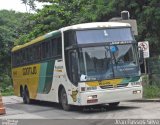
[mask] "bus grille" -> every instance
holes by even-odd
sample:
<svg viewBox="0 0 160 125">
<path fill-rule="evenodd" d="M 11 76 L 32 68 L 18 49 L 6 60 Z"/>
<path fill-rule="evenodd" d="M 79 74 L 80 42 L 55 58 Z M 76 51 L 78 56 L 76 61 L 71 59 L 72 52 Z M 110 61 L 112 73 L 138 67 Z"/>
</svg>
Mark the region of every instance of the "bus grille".
<svg viewBox="0 0 160 125">
<path fill-rule="evenodd" d="M 102 89 L 115 88 L 125 87 L 128 86 L 128 83 L 123 84 L 111 85 L 100 86 L 101 90 Z"/>
</svg>

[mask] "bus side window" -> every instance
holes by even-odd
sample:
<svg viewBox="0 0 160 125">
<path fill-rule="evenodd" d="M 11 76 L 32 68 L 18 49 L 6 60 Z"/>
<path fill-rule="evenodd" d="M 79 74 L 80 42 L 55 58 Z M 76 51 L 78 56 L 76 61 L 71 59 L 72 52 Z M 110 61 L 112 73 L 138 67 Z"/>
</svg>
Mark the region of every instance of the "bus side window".
<svg viewBox="0 0 160 125">
<path fill-rule="evenodd" d="M 61 56 L 62 58 L 62 44 L 61 37 L 59 37 L 57 38 L 52 39 L 51 44 L 51 49 L 52 47 L 51 51 L 52 49 L 52 55 L 51 53 L 52 57 L 57 57 Z"/>
<path fill-rule="evenodd" d="M 17 64 L 19 67 L 20 64 L 20 60 L 21 62 L 20 57 L 20 51 L 18 51 L 17 54 Z"/>
<path fill-rule="evenodd" d="M 17 66 L 17 54 L 18 53 L 14 52 L 14 65 Z"/>
<path fill-rule="evenodd" d="M 29 62 L 32 62 L 33 60 L 33 47 L 30 47 L 29 50 Z"/>
<path fill-rule="evenodd" d="M 35 56 L 36 58 L 36 46 L 34 46 L 36 45 L 32 46 L 32 57 L 34 59 L 32 59 L 34 63 L 36 60 Z"/>
<path fill-rule="evenodd" d="M 58 41 L 57 46 L 57 55 L 61 57 L 62 57 L 62 40 L 60 36 L 57 40 Z"/>
<path fill-rule="evenodd" d="M 46 43 L 46 57 L 49 58 L 50 58 L 50 42 L 48 40 Z"/>
<path fill-rule="evenodd" d="M 46 54 L 46 45 L 44 41 L 41 45 L 41 49 L 42 59 L 44 59 Z"/>
<path fill-rule="evenodd" d="M 41 44 L 40 44 L 38 45 L 37 46 L 37 53 L 36 56 L 38 57 L 36 57 L 38 61 L 41 59 Z"/>
<path fill-rule="evenodd" d="M 78 65 L 77 56 L 76 52 L 71 52 L 70 55 L 70 70 L 71 72 L 70 77 L 72 82 L 76 85 L 77 85 L 78 81 Z"/>
<path fill-rule="evenodd" d="M 28 48 L 24 49 L 24 64 L 28 63 L 27 62 L 27 49 Z"/>
<path fill-rule="evenodd" d="M 28 48 L 25 49 L 26 62 L 25 64 L 29 62 L 29 57 Z"/>
<path fill-rule="evenodd" d="M 22 50 L 22 64 L 25 64 L 25 52 L 26 51 Z"/>
<path fill-rule="evenodd" d="M 57 55 L 57 39 L 52 39 L 52 51 L 53 57 L 56 57 Z"/>
</svg>

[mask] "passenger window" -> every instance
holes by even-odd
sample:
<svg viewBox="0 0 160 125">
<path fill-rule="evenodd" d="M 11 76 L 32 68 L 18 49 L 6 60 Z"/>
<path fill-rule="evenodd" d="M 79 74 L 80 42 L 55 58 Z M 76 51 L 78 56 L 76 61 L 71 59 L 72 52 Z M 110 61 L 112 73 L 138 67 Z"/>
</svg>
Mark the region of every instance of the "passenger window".
<svg viewBox="0 0 160 125">
<path fill-rule="evenodd" d="M 78 84 L 78 77 L 79 79 L 78 74 L 78 64 L 77 57 L 77 53 L 72 51 L 71 53 L 70 51 L 70 70 L 71 72 L 70 77 L 72 82 L 76 85 Z"/>
</svg>

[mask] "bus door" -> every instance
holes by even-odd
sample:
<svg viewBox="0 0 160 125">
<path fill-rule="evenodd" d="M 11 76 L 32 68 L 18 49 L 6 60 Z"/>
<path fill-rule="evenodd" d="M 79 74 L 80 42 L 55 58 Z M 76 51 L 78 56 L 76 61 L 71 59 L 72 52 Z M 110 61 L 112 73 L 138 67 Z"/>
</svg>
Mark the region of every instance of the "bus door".
<svg viewBox="0 0 160 125">
<path fill-rule="evenodd" d="M 70 80 L 72 84 L 71 85 L 71 93 L 72 101 L 75 102 L 77 101 L 78 95 L 77 96 L 78 92 L 78 83 L 79 79 L 78 72 L 78 55 L 76 51 L 77 50 L 70 50 L 68 54 L 69 60 L 69 64 L 68 69 L 69 67 L 69 73 L 68 71 L 69 74 L 68 75 Z"/>
<path fill-rule="evenodd" d="M 77 78 L 79 78 L 78 75 L 78 58 L 76 50 L 70 50 L 69 53 L 69 76 L 70 80 L 72 83 L 72 85 L 77 86 L 78 84 L 79 79 Z"/>
</svg>

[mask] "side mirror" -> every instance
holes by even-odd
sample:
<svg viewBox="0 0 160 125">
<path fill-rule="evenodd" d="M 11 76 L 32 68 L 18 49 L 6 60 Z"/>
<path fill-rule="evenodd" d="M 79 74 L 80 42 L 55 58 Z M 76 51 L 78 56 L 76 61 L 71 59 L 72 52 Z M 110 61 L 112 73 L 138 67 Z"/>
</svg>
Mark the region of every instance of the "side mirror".
<svg viewBox="0 0 160 125">
<path fill-rule="evenodd" d="M 139 63 L 142 64 L 143 64 L 144 58 L 143 51 L 139 46 L 138 50 L 139 56 Z"/>
</svg>

